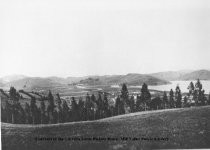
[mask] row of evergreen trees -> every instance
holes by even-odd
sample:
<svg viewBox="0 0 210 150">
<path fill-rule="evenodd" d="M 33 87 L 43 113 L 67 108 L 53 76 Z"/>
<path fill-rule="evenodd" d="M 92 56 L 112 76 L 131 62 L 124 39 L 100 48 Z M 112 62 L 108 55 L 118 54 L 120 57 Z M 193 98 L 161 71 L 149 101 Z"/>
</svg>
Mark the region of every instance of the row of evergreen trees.
<svg viewBox="0 0 210 150">
<path fill-rule="evenodd" d="M 61 100 L 59 93 L 54 97 L 50 90 L 48 96 L 42 99 L 39 108 L 37 104 L 35 97 L 31 96 L 30 104 L 26 103 L 24 107 L 21 106 L 19 101 L 21 97 L 14 87 L 11 87 L 9 93 L 9 99 L 7 100 L 4 108 L 1 108 L 1 118 L 3 122 L 23 124 L 47 124 L 77 121 L 95 120 L 97 119 L 133 112 L 158 109 L 175 108 L 188 107 L 192 105 L 198 106 L 210 104 L 210 94 L 208 98 L 204 95 L 205 91 L 202 89 L 202 85 L 198 79 L 195 85 L 191 82 L 188 88 L 190 92 L 182 100 L 182 94 L 178 85 L 174 92 L 172 88 L 168 95 L 165 91 L 162 96 L 157 96 L 152 98 L 149 90 L 147 84 L 143 83 L 140 93 L 134 99 L 134 96 L 129 94 L 126 84 L 122 85 L 121 93 L 117 97 L 114 105 L 109 105 L 109 100 L 106 94 L 98 93 L 97 98 L 93 93 L 91 96 L 87 94 L 84 101 L 81 97 L 77 102 L 74 97 L 71 98 L 70 107 L 66 100 Z"/>
</svg>

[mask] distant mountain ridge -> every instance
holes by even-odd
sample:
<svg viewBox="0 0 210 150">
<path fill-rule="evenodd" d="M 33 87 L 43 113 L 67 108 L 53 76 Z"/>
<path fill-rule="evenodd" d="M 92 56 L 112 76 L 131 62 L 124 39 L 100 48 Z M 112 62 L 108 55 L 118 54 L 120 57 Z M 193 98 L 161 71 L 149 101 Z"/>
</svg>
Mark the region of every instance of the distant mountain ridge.
<svg viewBox="0 0 210 150">
<path fill-rule="evenodd" d="M 147 75 L 141 74 L 128 74 L 126 75 L 120 75 L 104 76 L 100 76 L 90 77 L 86 79 L 82 80 L 79 82 L 80 84 L 93 85 L 112 85 L 125 83 L 129 85 L 143 85 L 141 84 L 145 83 L 149 85 L 158 85 L 163 84 L 167 84 L 171 83 L 167 81 L 162 79 L 158 79 L 158 78 Z"/>
<path fill-rule="evenodd" d="M 150 74 L 152 76 L 160 79 L 164 79 L 169 81 L 182 80 L 194 80 L 198 79 L 203 80 L 210 80 L 210 71 L 208 70 L 197 70 L 195 71 L 174 71 L 162 72 Z"/>
<path fill-rule="evenodd" d="M 203 80 L 210 80 L 210 71 L 206 70 L 197 70 L 199 71 L 194 71 L 190 73 L 184 74 L 181 78 L 181 80 L 194 80 L 198 79 Z"/>
<path fill-rule="evenodd" d="M 9 82 L 22 79 L 26 78 L 28 76 L 22 75 L 7 75 L 9 76 L 5 76 L 1 78 L 0 77 L 0 82 L 6 83 L 4 82 Z"/>
<path fill-rule="evenodd" d="M 163 72 L 148 74 L 142 74 L 132 73 L 125 75 L 113 75 L 95 76 L 73 77 L 61 78 L 63 77 L 29 77 L 22 75 L 16 75 L 8 76 L 1 78 L 0 79 L 0 86 L 3 87 L 8 87 L 13 86 L 17 88 L 18 89 L 24 89 L 24 88 L 28 89 L 45 88 L 49 89 L 53 87 L 66 87 L 69 85 L 75 84 L 94 85 L 112 85 L 125 83 L 129 85 L 141 85 L 145 83 L 149 85 L 156 85 L 169 84 L 171 80 L 172 81 L 177 80 L 195 80 L 199 78 L 199 79 L 204 80 L 210 80 L 210 71 L 208 70 L 199 70 L 195 71 L 173 71 Z"/>
</svg>

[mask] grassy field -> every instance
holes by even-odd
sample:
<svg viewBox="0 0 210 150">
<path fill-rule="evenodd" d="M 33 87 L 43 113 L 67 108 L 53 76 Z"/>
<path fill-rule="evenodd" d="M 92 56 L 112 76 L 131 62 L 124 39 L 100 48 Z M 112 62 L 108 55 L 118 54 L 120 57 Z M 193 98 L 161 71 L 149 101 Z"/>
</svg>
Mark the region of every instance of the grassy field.
<svg viewBox="0 0 210 150">
<path fill-rule="evenodd" d="M 15 125 L 2 123 L 2 146 L 3 150 L 8 149 L 14 150 L 15 149 L 25 150 L 38 149 L 50 149 L 48 150 L 57 149 L 83 149 L 87 150 L 100 149 L 112 149 L 117 150 L 124 149 L 129 150 L 172 148 L 210 148 L 210 106 L 205 106 L 203 107 L 186 108 L 166 110 L 159 110 L 155 111 L 134 113 L 103 119 L 96 121 L 92 121 L 69 123 L 50 125 Z M 51 140 L 48 139 L 41 140 L 41 138 L 55 138 Z M 37 141 L 36 138 L 40 138 Z"/>
</svg>

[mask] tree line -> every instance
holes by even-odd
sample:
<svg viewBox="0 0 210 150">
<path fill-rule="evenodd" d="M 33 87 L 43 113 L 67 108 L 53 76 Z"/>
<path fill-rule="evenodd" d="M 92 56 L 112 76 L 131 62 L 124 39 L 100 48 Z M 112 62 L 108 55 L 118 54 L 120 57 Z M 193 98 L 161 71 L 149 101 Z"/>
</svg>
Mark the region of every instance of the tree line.
<svg viewBox="0 0 210 150">
<path fill-rule="evenodd" d="M 152 97 L 147 85 L 144 83 L 138 95 L 135 98 L 134 95 L 130 95 L 128 90 L 126 84 L 122 84 L 122 88 L 120 93 L 115 100 L 115 104 L 110 106 L 108 96 L 105 92 L 104 94 L 98 93 L 97 97 L 93 94 L 91 95 L 87 94 L 84 100 L 81 97 L 77 102 L 74 96 L 71 98 L 70 107 L 66 100 L 61 100 L 59 93 L 54 96 L 50 90 L 47 96 L 41 98 L 41 102 L 39 108 L 37 105 L 37 101 L 35 97 L 31 96 L 30 104 L 26 102 L 24 106 L 21 106 L 20 102 L 21 96 L 19 93 L 27 93 L 23 91 L 18 91 L 13 87 L 10 88 L 8 98 L 5 103 L 5 107 L 1 107 L 1 118 L 2 122 L 12 123 L 17 124 L 49 124 L 69 122 L 78 121 L 95 120 L 108 117 L 129 113 L 148 110 L 178 108 L 194 106 L 201 106 L 210 104 L 210 93 L 207 99 L 201 83 L 199 78 L 196 83 L 190 82 L 188 87 L 189 91 L 188 94 L 183 97 L 179 86 L 176 87 L 175 92 L 171 89 L 169 93 L 165 92 L 160 96 Z"/>
</svg>

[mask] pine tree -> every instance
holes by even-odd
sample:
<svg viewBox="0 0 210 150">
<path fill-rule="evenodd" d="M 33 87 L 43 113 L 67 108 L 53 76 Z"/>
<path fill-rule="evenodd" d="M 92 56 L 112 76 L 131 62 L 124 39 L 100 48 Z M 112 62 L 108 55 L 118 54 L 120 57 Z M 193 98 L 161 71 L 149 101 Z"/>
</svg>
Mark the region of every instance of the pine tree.
<svg viewBox="0 0 210 150">
<path fill-rule="evenodd" d="M 103 116 L 103 112 L 104 104 L 100 93 L 99 93 L 97 102 L 98 104 L 98 108 L 99 118 L 102 118 Z"/>
<path fill-rule="evenodd" d="M 6 117 L 6 121 L 7 123 L 11 123 L 12 121 L 12 106 L 8 101 L 7 99 L 5 102 L 5 109 L 4 109 Z"/>
<path fill-rule="evenodd" d="M 181 108 L 182 102 L 181 103 L 182 98 L 181 91 L 178 85 L 176 88 L 175 96 L 176 102 L 176 106 L 177 108 Z"/>
<path fill-rule="evenodd" d="M 208 105 L 210 105 L 210 94 L 209 92 L 208 99 Z"/>
<path fill-rule="evenodd" d="M 57 113 L 57 119 L 58 123 L 62 122 L 62 111 L 61 102 L 62 104 L 61 99 L 59 93 L 56 94 L 57 98 L 57 104 L 58 112 L 57 110 L 58 115 Z"/>
<path fill-rule="evenodd" d="M 64 99 L 62 106 L 63 113 L 62 111 L 63 118 L 62 116 L 63 119 L 63 122 L 68 122 L 69 120 L 69 108 L 67 103 Z"/>
<path fill-rule="evenodd" d="M 198 105 L 205 105 L 206 103 L 205 91 L 203 90 L 202 89 L 202 85 L 199 79 L 198 79 L 196 83 L 195 84 L 194 96 L 195 104 Z"/>
<path fill-rule="evenodd" d="M 91 120 L 92 118 L 92 111 L 93 105 L 90 97 L 88 93 L 87 92 L 85 104 L 86 114 L 86 120 Z"/>
<path fill-rule="evenodd" d="M 116 115 L 120 115 L 120 105 L 121 101 L 120 103 L 120 97 L 118 96 L 115 103 L 115 109 Z"/>
<path fill-rule="evenodd" d="M 41 102 L 40 110 L 41 116 L 40 120 L 41 118 L 41 124 L 45 123 L 45 119 L 46 115 L 45 117 L 45 111 L 46 107 L 43 99 Z"/>
<path fill-rule="evenodd" d="M 133 94 L 130 99 L 130 106 L 131 112 L 134 112 L 135 110 L 135 102 Z"/>
<path fill-rule="evenodd" d="M 188 105 L 187 101 L 187 97 L 185 95 L 184 100 L 184 107 L 187 107 Z"/>
<path fill-rule="evenodd" d="M 18 116 L 17 117 L 18 113 L 18 109 L 19 97 L 20 97 L 19 93 L 17 93 L 16 89 L 14 87 L 10 87 L 9 94 L 10 99 L 12 103 L 11 106 L 12 119 L 12 123 L 16 123 L 17 118 Z"/>
<path fill-rule="evenodd" d="M 142 101 L 141 96 L 137 95 L 136 104 L 136 111 L 141 111 L 141 106 L 143 102 Z"/>
<path fill-rule="evenodd" d="M 126 85 L 125 82 L 122 86 L 121 93 L 121 98 L 123 103 L 129 106 L 130 106 L 129 99 L 129 93 Z"/>
<path fill-rule="evenodd" d="M 47 109 L 49 121 L 49 123 L 54 123 L 54 117 L 53 119 L 54 114 L 54 110 L 55 106 L 54 102 L 54 98 L 51 92 L 52 91 L 49 91 L 48 98 L 48 102 L 49 104 Z"/>
<path fill-rule="evenodd" d="M 84 116 L 85 118 L 85 113 L 84 104 L 84 100 L 83 102 L 82 97 L 79 98 L 78 106 L 79 116 L 79 120 L 85 121 L 83 120 L 85 120 Z"/>
<path fill-rule="evenodd" d="M 33 96 L 31 99 L 30 106 L 30 110 L 32 118 L 32 123 L 35 124 L 36 122 L 35 123 L 37 116 L 37 109 L 38 109 L 36 105 L 36 100 Z"/>
<path fill-rule="evenodd" d="M 124 103 L 120 98 L 120 96 L 118 96 L 115 103 L 115 111 L 117 115 L 124 114 L 125 114 Z"/>
<path fill-rule="evenodd" d="M 25 103 L 25 110 L 26 122 L 24 123 L 28 124 L 31 123 L 31 116 L 30 105 L 27 103 Z"/>
<path fill-rule="evenodd" d="M 170 108 L 174 108 L 175 106 L 174 97 L 174 93 L 172 89 L 171 89 L 169 93 L 169 98 Z"/>
<path fill-rule="evenodd" d="M 149 105 L 151 109 L 152 109 L 156 110 L 161 108 L 161 102 L 162 104 L 160 97 L 158 96 L 154 98 L 153 98 L 150 103 Z"/>
<path fill-rule="evenodd" d="M 163 103 L 164 109 L 166 109 L 168 104 L 168 99 L 167 94 L 164 90 L 163 97 Z"/>
<path fill-rule="evenodd" d="M 5 110 L 1 105 L 1 122 L 6 122 L 6 117 Z"/>
<path fill-rule="evenodd" d="M 17 123 L 22 124 L 24 124 L 26 119 L 25 113 L 24 110 L 20 104 L 21 103 L 17 103 L 17 110 L 18 110 L 17 114 L 18 112 L 17 117 Z"/>
<path fill-rule="evenodd" d="M 104 105 L 103 110 L 105 114 L 105 117 L 108 117 L 109 112 L 107 111 L 109 111 L 109 107 L 107 95 L 105 93 L 104 95 L 103 104 L 104 102 L 103 107 Z"/>
<path fill-rule="evenodd" d="M 144 107 L 146 111 L 146 106 L 148 106 L 151 100 L 151 95 L 148 89 L 147 83 L 146 85 L 145 82 L 142 86 L 141 93 L 141 98 L 144 104 Z"/>
<path fill-rule="evenodd" d="M 189 95 L 192 95 L 194 92 L 195 88 L 193 82 L 190 82 L 189 86 L 188 87 L 189 91 Z"/>
<path fill-rule="evenodd" d="M 78 119 L 78 107 L 74 97 L 72 97 L 71 104 L 71 112 L 70 110 L 71 117 L 71 121 L 77 121 Z"/>
</svg>

